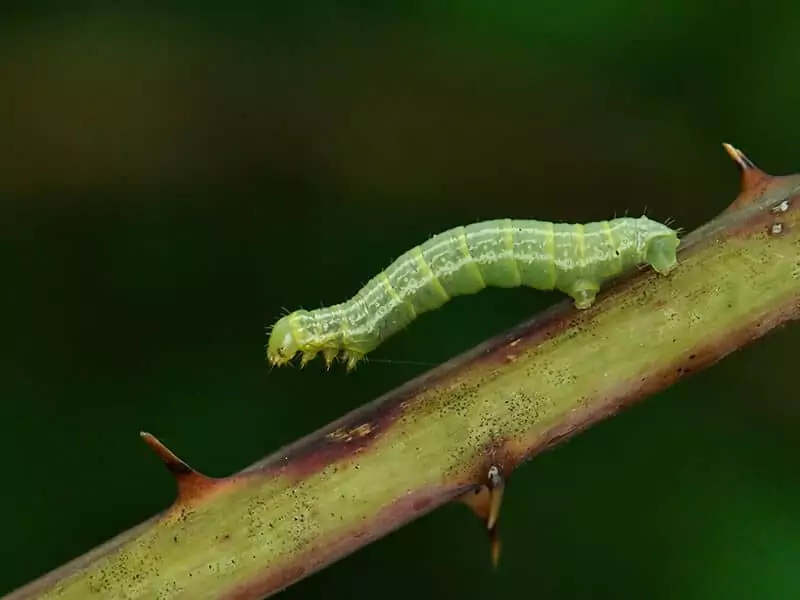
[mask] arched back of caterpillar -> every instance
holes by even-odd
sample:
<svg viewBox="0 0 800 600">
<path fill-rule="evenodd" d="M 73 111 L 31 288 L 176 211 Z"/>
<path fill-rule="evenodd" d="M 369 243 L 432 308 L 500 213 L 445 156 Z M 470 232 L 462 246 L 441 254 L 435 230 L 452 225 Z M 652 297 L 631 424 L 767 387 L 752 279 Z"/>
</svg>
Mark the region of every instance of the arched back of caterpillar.
<svg viewBox="0 0 800 600">
<path fill-rule="evenodd" d="M 328 367 L 340 354 L 349 371 L 367 354 L 422 314 L 440 307 L 452 297 L 476 293 L 489 286 L 505 288 L 523 286 L 541 290 L 560 290 L 573 298 L 577 309 L 591 307 L 603 283 L 638 265 L 646 264 L 665 276 L 677 265 L 678 231 L 643 216 L 639 218 L 621 218 L 582 225 L 506 219 L 486 221 L 445 231 L 403 254 L 386 269 L 368 282 L 350 300 L 333 306 L 310 311 L 299 310 L 283 317 L 273 326 L 267 348 L 267 360 L 274 365 L 287 364 L 299 353 L 303 366 L 321 352 Z"/>
</svg>

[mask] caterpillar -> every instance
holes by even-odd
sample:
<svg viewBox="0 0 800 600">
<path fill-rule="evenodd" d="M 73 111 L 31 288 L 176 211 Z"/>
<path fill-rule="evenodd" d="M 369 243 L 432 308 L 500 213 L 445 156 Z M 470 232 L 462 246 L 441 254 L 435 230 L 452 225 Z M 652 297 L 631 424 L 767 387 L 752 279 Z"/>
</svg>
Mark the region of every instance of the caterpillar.
<svg viewBox="0 0 800 600">
<path fill-rule="evenodd" d="M 303 367 L 321 352 L 328 368 L 340 354 L 349 371 L 367 354 L 422 314 L 440 307 L 452 297 L 476 293 L 489 286 L 504 288 L 524 286 L 541 290 L 560 290 L 573 298 L 575 307 L 582 310 L 591 307 L 603 283 L 638 265 L 647 264 L 660 274 L 667 275 L 677 264 L 678 231 L 643 216 L 638 218 L 622 218 L 586 224 L 551 223 L 533 220 L 491 220 L 453 228 L 438 234 L 400 256 L 385 270 L 369 281 L 349 301 L 316 310 L 298 310 L 279 319 L 272 328 L 267 347 L 267 359 L 273 365 L 285 365 L 300 352 Z"/>
</svg>

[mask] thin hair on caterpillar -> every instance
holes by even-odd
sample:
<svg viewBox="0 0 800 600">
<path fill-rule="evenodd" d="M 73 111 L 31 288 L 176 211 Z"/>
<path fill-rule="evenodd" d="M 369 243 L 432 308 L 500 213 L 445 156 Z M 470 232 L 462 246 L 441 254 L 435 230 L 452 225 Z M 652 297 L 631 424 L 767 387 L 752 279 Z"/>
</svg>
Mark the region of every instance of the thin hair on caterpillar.
<svg viewBox="0 0 800 600">
<path fill-rule="evenodd" d="M 680 242 L 680 240 L 685 232 L 685 228 L 681 227 L 675 227 L 673 229 Z M 670 216 L 665 219 L 664 224 L 668 227 L 672 227 L 676 223 L 676 219 Z"/>
<path fill-rule="evenodd" d="M 384 359 L 365 356 L 364 358 L 364 362 L 375 363 L 396 364 L 431 367 L 436 365 L 436 363 L 428 361 L 419 361 L 404 359 Z"/>
<path fill-rule="evenodd" d="M 474 294 L 488 287 L 528 287 L 541 290 L 559 290 L 572 297 L 577 310 L 589 309 L 604 284 L 635 267 L 649 266 L 662 275 L 668 275 L 677 264 L 678 231 L 642 215 L 637 218 L 625 217 L 585 224 L 554 223 L 532 220 L 497 219 L 456 227 L 435 235 L 401 255 L 384 270 L 364 284 L 350 300 L 311 311 L 302 309 L 281 317 L 270 330 L 266 357 L 273 366 L 286 364 L 299 354 L 301 367 L 321 353 L 328 367 L 337 359 L 344 361 L 349 371 L 370 352 L 425 312 L 437 309 L 455 296 Z"/>
<path fill-rule="evenodd" d="M 416 366 L 431 367 L 436 366 L 437 363 L 429 361 L 421 361 L 406 359 L 378 358 L 365 355 L 351 370 L 355 370 L 358 366 L 358 364 L 365 363 L 373 364 L 402 365 Z"/>
</svg>

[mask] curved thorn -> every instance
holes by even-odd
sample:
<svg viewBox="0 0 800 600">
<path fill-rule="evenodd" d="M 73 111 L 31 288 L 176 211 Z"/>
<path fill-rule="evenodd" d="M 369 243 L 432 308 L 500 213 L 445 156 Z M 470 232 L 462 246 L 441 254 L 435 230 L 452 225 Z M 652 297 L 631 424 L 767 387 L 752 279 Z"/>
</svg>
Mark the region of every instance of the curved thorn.
<svg viewBox="0 0 800 600">
<path fill-rule="evenodd" d="M 773 177 L 760 169 L 740 150 L 728 143 L 722 143 L 723 147 L 728 154 L 736 163 L 741 174 L 741 187 L 739 195 L 729 208 L 729 210 L 739 208 L 752 202 L 759 196 L 761 190 Z"/>
<path fill-rule="evenodd" d="M 182 503 L 189 502 L 195 499 L 215 483 L 214 479 L 199 473 L 178 457 L 153 435 L 147 432 L 140 432 L 141 438 L 158 456 L 175 479 L 178 490 L 178 497 L 175 503 Z"/>
<path fill-rule="evenodd" d="M 505 488 L 505 480 L 500 470 L 495 464 L 489 468 L 485 481 L 474 489 L 460 497 L 458 501 L 467 505 L 485 525 L 489 535 L 491 560 L 493 568 L 497 568 L 502 545 L 497 526 Z"/>
<path fill-rule="evenodd" d="M 743 170 L 754 169 L 758 169 L 754 163 L 740 150 L 728 143 L 722 143 L 723 147 L 732 159 L 738 164 L 739 168 Z"/>
<path fill-rule="evenodd" d="M 505 481 L 497 466 L 492 465 L 488 472 L 488 487 L 490 496 L 489 511 L 487 522 L 487 530 L 495 531 L 502 503 L 505 486 Z"/>
</svg>

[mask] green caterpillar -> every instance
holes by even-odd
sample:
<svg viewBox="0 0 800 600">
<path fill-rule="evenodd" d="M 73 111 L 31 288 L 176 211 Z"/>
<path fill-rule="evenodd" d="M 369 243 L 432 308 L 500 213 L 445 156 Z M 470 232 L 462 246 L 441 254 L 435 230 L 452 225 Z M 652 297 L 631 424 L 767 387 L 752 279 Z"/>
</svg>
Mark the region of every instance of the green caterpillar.
<svg viewBox="0 0 800 600">
<path fill-rule="evenodd" d="M 284 365 L 300 353 L 303 366 L 321 352 L 328 367 L 340 353 L 349 371 L 367 354 L 423 313 L 438 308 L 455 296 L 473 294 L 489 286 L 508 288 L 522 286 L 543 290 L 557 289 L 571 296 L 578 310 L 590 307 L 604 282 L 640 264 L 649 264 L 658 274 L 667 275 L 677 264 L 678 231 L 644 217 L 622 218 L 583 225 L 525 220 L 492 220 L 454 228 L 439 234 L 402 255 L 385 270 L 371 280 L 349 301 L 313 311 L 298 310 L 281 318 L 272 328 L 267 350 L 267 360 L 274 365 Z"/>
</svg>

